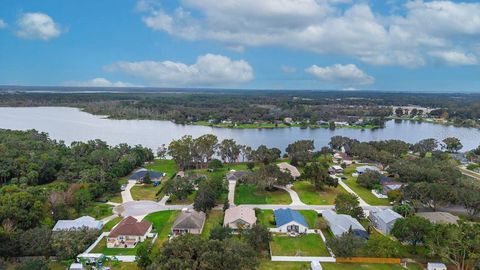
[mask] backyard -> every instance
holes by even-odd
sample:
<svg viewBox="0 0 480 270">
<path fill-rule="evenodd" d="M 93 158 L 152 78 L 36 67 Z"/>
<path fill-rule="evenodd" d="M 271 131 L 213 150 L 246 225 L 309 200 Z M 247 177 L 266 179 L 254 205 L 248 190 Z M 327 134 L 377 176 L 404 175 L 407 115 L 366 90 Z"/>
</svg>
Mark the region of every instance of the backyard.
<svg viewBox="0 0 480 270">
<path fill-rule="evenodd" d="M 122 217 L 115 217 L 115 218 L 109 221 L 102 227 L 102 231 L 104 232 L 108 232 L 124 218 Z"/>
<path fill-rule="evenodd" d="M 136 255 L 136 251 L 139 246 L 139 244 L 138 244 L 133 248 L 107 248 L 106 243 L 106 237 L 105 237 L 101 239 L 101 241 L 92 249 L 91 253 L 101 253 L 105 255 Z M 147 244 L 148 246 L 151 242 L 153 238 L 147 238 L 143 243 Z"/>
<path fill-rule="evenodd" d="M 180 212 L 178 211 L 168 210 L 166 211 L 161 211 L 149 214 L 144 219 L 152 222 L 153 226 L 153 231 L 151 232 L 155 232 L 159 235 L 155 245 L 159 245 L 167 240 L 168 236 L 171 232 L 171 227 L 177 216 Z"/>
<path fill-rule="evenodd" d="M 402 267 L 401 265 L 389 264 L 378 264 L 356 263 L 321 263 L 323 269 L 326 270 L 406 270 L 420 270 L 424 269 L 419 265 L 415 264 L 407 264 L 407 268 Z M 310 263 L 302 262 L 274 262 L 267 259 L 262 259 L 259 264 L 258 270 L 310 270 Z"/>
<path fill-rule="evenodd" d="M 279 235 L 273 236 L 273 240 L 270 242 L 270 246 L 271 250 L 273 256 L 331 256 L 327 249 L 325 244 L 321 238 L 318 234 L 307 234 L 296 237 L 280 236 Z"/>
<path fill-rule="evenodd" d="M 257 190 L 256 186 L 249 184 L 241 184 L 236 186 L 235 193 L 235 205 L 244 204 L 283 204 L 287 205 L 292 202 L 290 196 L 286 191 L 279 189 L 272 191 Z"/>
<path fill-rule="evenodd" d="M 296 181 L 292 189 L 296 191 L 300 198 L 303 203 L 310 205 L 333 205 L 335 199 L 338 194 L 343 193 L 347 193 L 340 185 L 336 188 L 332 187 L 325 187 L 323 191 L 315 190 L 314 185 L 307 181 Z"/>
<path fill-rule="evenodd" d="M 389 205 L 389 200 L 387 199 L 382 199 L 378 198 L 372 194 L 371 190 L 369 190 L 357 184 L 356 179 L 356 177 L 353 177 L 352 174 L 359 165 L 352 165 L 350 166 L 349 166 L 345 169 L 344 174 L 347 178 L 347 179 L 343 181 L 346 184 L 359 196 L 367 203 L 371 205 L 381 206 L 384 205 Z"/>
</svg>

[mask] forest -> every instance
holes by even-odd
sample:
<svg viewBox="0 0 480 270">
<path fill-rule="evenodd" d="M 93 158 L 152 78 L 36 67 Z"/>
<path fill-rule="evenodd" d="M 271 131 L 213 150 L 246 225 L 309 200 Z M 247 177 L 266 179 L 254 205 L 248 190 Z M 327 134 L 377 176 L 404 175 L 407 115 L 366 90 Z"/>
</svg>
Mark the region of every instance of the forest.
<svg viewBox="0 0 480 270">
<path fill-rule="evenodd" d="M 76 92 L 25 92 L 21 88 L 14 91 L 0 90 L 0 106 L 61 106 L 78 107 L 90 113 L 108 116 L 117 119 L 145 119 L 170 120 L 180 124 L 207 121 L 215 123 L 226 121 L 240 123 L 269 122 L 283 121 L 287 117 L 299 122 L 317 123 L 319 121 L 347 121 L 352 123 L 362 118 L 365 120 L 380 119 L 393 115 L 392 107 L 412 105 L 433 108 L 438 108 L 430 113 L 432 117 L 443 117 L 455 124 L 474 126 L 480 117 L 480 95 L 476 94 L 403 93 L 356 91 L 352 92 L 332 91 L 265 91 L 254 90 L 248 91 L 226 90 L 197 90 L 167 89 L 151 91 L 145 90 L 141 92 L 127 91 L 115 93 L 101 92 Z"/>
</svg>

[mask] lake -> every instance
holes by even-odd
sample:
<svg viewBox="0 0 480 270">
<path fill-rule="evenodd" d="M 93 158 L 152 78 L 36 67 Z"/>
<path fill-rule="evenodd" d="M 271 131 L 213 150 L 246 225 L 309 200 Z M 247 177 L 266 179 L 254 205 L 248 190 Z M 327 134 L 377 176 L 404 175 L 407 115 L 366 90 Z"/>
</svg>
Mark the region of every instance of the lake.
<svg viewBox="0 0 480 270">
<path fill-rule="evenodd" d="M 155 149 L 162 144 L 168 144 L 171 140 L 176 139 L 188 134 L 197 137 L 204 134 L 214 134 L 221 140 L 227 138 L 233 138 L 239 143 L 256 147 L 262 144 L 272 147 L 277 147 L 283 151 L 289 143 L 302 139 L 314 139 L 317 149 L 327 144 L 332 136 L 339 135 L 357 139 L 361 141 L 397 139 L 412 143 L 427 138 L 435 138 L 439 140 L 452 136 L 459 138 L 465 147 L 461 150 L 469 150 L 477 147 L 480 142 L 480 129 L 446 126 L 437 124 L 406 121 L 397 122 L 392 120 L 387 122 L 385 129 L 363 130 L 343 128 L 332 130 L 323 128 L 313 129 L 288 128 L 270 129 L 231 129 L 189 125 L 180 125 L 167 121 L 145 120 L 113 120 L 83 112 L 77 108 L 55 107 L 25 107 L 15 108 L 5 107 L 0 109 L 0 128 L 19 130 L 35 129 L 49 134 L 51 138 L 64 141 L 68 144 L 74 141 L 85 141 L 93 139 L 101 139 L 112 145 L 127 143 L 131 145 L 140 144 Z"/>
</svg>

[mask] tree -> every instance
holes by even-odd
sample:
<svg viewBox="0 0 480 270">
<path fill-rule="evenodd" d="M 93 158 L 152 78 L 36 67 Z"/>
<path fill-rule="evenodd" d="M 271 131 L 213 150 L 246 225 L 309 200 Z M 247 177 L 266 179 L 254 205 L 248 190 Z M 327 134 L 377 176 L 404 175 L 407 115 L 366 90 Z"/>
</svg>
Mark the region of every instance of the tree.
<svg viewBox="0 0 480 270">
<path fill-rule="evenodd" d="M 264 165 L 256 171 L 249 175 L 245 176 L 245 182 L 256 185 L 259 190 L 273 190 L 275 185 L 280 185 L 282 186 L 287 184 L 292 181 L 292 177 L 289 173 L 281 171 L 279 167 L 273 164 Z"/>
<path fill-rule="evenodd" d="M 398 118 L 399 117 L 403 116 L 403 112 L 404 112 L 402 108 L 399 107 L 395 109 L 395 114 Z"/>
<path fill-rule="evenodd" d="M 332 251 L 336 257 L 342 257 L 347 258 L 355 256 L 361 248 L 365 243 L 364 240 L 356 236 L 351 232 L 347 232 L 342 235 L 338 237 L 333 237 L 327 240 L 327 245 Z"/>
<path fill-rule="evenodd" d="M 412 151 L 420 153 L 421 157 L 425 156 L 426 153 L 431 152 L 432 152 L 438 148 L 438 142 L 437 140 L 433 138 L 428 138 L 430 139 L 424 139 L 418 142 L 412 146 Z"/>
<path fill-rule="evenodd" d="M 136 256 L 135 260 L 137 264 L 138 267 L 142 269 L 146 269 L 152 262 L 149 255 L 152 248 L 145 243 L 139 243 L 136 252 Z"/>
<path fill-rule="evenodd" d="M 32 259 L 28 259 L 24 261 L 23 261 L 16 266 L 15 265 L 15 270 L 29 270 L 33 269 L 38 270 L 49 270 L 50 268 L 48 264 L 48 261 L 42 258 L 34 258 Z"/>
<path fill-rule="evenodd" d="M 200 163 L 202 167 L 210 161 L 215 153 L 217 146 L 218 140 L 216 136 L 211 134 L 206 134 L 199 137 L 194 140 L 194 150 L 195 156 Z"/>
<path fill-rule="evenodd" d="M 373 189 L 380 184 L 380 180 L 383 176 L 381 173 L 377 171 L 368 170 L 360 175 L 359 175 L 356 181 L 359 185 L 368 189 Z"/>
<path fill-rule="evenodd" d="M 363 209 L 358 205 L 360 205 L 358 197 L 353 194 L 347 193 L 342 193 L 338 195 L 337 196 L 335 200 L 335 209 L 338 214 L 344 214 L 349 215 L 355 218 L 360 219 L 364 217 Z"/>
<path fill-rule="evenodd" d="M 300 162 L 304 164 L 307 162 L 311 161 L 313 154 L 313 150 L 315 149 L 313 140 L 300 140 L 288 145 L 286 149 L 286 151 L 291 159 L 293 160 L 294 159 L 298 162 Z"/>
<path fill-rule="evenodd" d="M 213 170 L 217 170 L 223 167 L 223 165 L 221 161 L 217 159 L 213 159 L 209 162 L 208 167 L 209 169 Z"/>
<path fill-rule="evenodd" d="M 168 149 L 165 144 L 162 144 L 161 146 L 157 148 L 157 157 L 160 159 L 165 159 L 166 156 L 168 152 Z"/>
<path fill-rule="evenodd" d="M 236 162 L 241 151 L 240 146 L 236 144 L 236 142 L 232 139 L 224 139 L 217 148 L 219 149 L 218 154 L 221 158 L 224 163 L 232 163 Z"/>
<path fill-rule="evenodd" d="M 480 257 L 480 225 L 475 223 L 469 223 L 461 222 L 457 225 L 451 224 L 441 224 L 435 225 L 428 238 L 427 245 L 434 253 L 434 254 L 455 265 L 458 270 L 474 269 L 477 264 Z"/>
<path fill-rule="evenodd" d="M 201 183 L 198 190 L 197 191 L 194 201 L 193 206 L 196 211 L 202 211 L 206 213 L 211 210 L 215 206 L 216 202 L 216 196 L 215 191 L 211 189 L 209 185 L 205 183 Z"/>
<path fill-rule="evenodd" d="M 270 241 L 271 241 L 272 237 L 272 236 L 268 228 L 260 224 L 254 224 L 249 230 L 245 230 L 244 233 L 247 242 L 254 250 L 258 252 L 268 250 Z"/>
<path fill-rule="evenodd" d="M 328 172 L 328 164 L 323 164 L 315 162 L 309 165 L 305 166 L 304 172 L 303 173 L 303 177 L 310 180 L 314 186 L 318 190 L 323 190 L 325 186 L 336 187 L 338 186 L 338 180 L 330 176 Z"/>
<path fill-rule="evenodd" d="M 260 145 L 256 150 L 252 151 L 251 156 L 252 154 L 251 160 L 262 163 L 265 165 L 267 165 L 275 161 L 279 158 L 280 158 L 281 151 L 277 148 L 269 148 L 264 145 Z"/>
<path fill-rule="evenodd" d="M 193 193 L 194 189 L 192 181 L 186 177 L 177 177 L 166 183 L 165 189 L 166 193 L 174 197 L 179 200 L 183 200 L 187 198 L 189 195 Z"/>
<path fill-rule="evenodd" d="M 457 200 L 464 206 L 467 211 L 470 218 L 472 219 L 480 213 L 480 195 L 479 191 L 472 187 L 473 188 L 463 188 L 458 190 Z"/>
<path fill-rule="evenodd" d="M 97 230 L 81 229 L 83 230 L 67 230 L 55 232 L 52 236 L 51 245 L 55 255 L 59 258 L 63 260 L 67 260 L 75 258 L 79 254 L 85 250 L 88 246 L 92 244 L 99 235 L 99 231 Z"/>
<path fill-rule="evenodd" d="M 218 224 L 210 231 L 210 234 L 209 239 L 219 240 L 223 240 L 232 236 L 232 229 L 228 227 L 223 227 L 222 225 Z"/>
<path fill-rule="evenodd" d="M 336 135 L 338 136 L 332 136 L 330 140 L 329 145 L 333 150 L 340 150 L 342 146 L 348 145 L 355 141 L 347 137 L 340 136 Z"/>
<path fill-rule="evenodd" d="M 378 234 L 372 234 L 366 242 L 362 249 L 362 256 L 372 257 L 383 258 L 401 257 L 402 251 L 401 245 L 399 245 L 397 241 L 393 240 L 388 237 Z"/>
<path fill-rule="evenodd" d="M 247 168 L 248 169 L 252 171 L 255 166 L 255 163 L 253 162 L 249 162 L 246 164 Z"/>
<path fill-rule="evenodd" d="M 411 216 L 396 221 L 390 233 L 400 241 L 410 243 L 413 247 L 416 251 L 416 246 L 420 243 L 424 243 L 428 235 L 432 229 L 432 224 L 427 220 L 421 217 L 415 216 Z"/>
<path fill-rule="evenodd" d="M 151 177 L 149 172 L 147 171 L 144 176 L 143 179 L 143 183 L 146 184 L 151 184 L 152 182 Z"/>
<path fill-rule="evenodd" d="M 168 155 L 172 157 L 172 158 L 176 163 L 179 168 L 183 170 L 189 167 L 193 161 L 193 157 L 192 155 L 194 147 L 194 141 L 191 135 L 184 135 L 181 139 L 177 140 L 172 140 L 168 147 Z"/>
<path fill-rule="evenodd" d="M 447 151 L 451 153 L 455 153 L 459 151 L 463 146 L 461 142 L 458 138 L 454 137 L 447 137 L 442 141 L 444 144 L 444 146 L 443 146 Z"/>
<path fill-rule="evenodd" d="M 397 204 L 393 206 L 393 210 L 404 217 L 410 216 L 414 214 L 415 212 L 413 208 L 413 207 L 408 204 Z"/>
</svg>

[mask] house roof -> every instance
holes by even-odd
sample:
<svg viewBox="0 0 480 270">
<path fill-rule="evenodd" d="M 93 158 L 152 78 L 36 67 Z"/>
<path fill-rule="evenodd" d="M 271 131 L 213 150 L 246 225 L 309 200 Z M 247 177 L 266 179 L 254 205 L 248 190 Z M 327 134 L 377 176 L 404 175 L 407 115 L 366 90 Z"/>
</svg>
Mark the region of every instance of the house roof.
<svg viewBox="0 0 480 270">
<path fill-rule="evenodd" d="M 283 208 L 281 209 L 277 209 L 274 211 L 275 219 L 277 227 L 283 226 L 284 225 L 292 221 L 300 224 L 306 227 L 308 227 L 308 225 L 305 219 L 300 213 L 289 208 Z"/>
<path fill-rule="evenodd" d="M 447 212 L 420 212 L 415 214 L 428 220 L 433 223 L 442 224 L 457 224 L 457 223 L 459 219 L 458 217 Z"/>
<path fill-rule="evenodd" d="M 342 214 L 338 214 L 331 210 L 326 210 L 322 212 L 322 215 L 329 225 L 334 235 L 339 236 L 347 232 L 351 229 L 357 235 L 364 238 L 367 236 L 366 232 L 362 225 L 357 220 L 350 216 Z"/>
<path fill-rule="evenodd" d="M 129 216 L 124 219 L 109 233 L 108 237 L 116 237 L 120 235 L 138 236 L 142 236 L 146 234 L 151 226 L 153 224 L 146 220 L 139 221 L 135 218 L 131 216 Z"/>
<path fill-rule="evenodd" d="M 342 152 L 339 152 L 335 153 L 335 155 L 340 157 L 341 159 L 346 160 L 352 160 L 350 156 L 346 153 Z"/>
<path fill-rule="evenodd" d="M 138 170 L 131 175 L 130 174 L 129 180 L 138 180 L 143 178 L 147 172 L 150 174 L 151 179 L 159 179 L 165 175 L 165 174 L 161 172 L 157 172 L 149 170 L 143 168 Z"/>
<path fill-rule="evenodd" d="M 363 173 L 367 171 L 368 170 L 375 171 L 379 171 L 379 169 L 377 167 L 373 166 L 360 166 L 356 168 L 356 172 L 361 173 Z"/>
<path fill-rule="evenodd" d="M 226 176 L 227 180 L 239 180 L 239 179 L 248 175 L 252 173 L 248 171 L 237 171 L 233 170 L 229 172 L 228 172 Z"/>
<path fill-rule="evenodd" d="M 298 169 L 294 166 L 285 162 L 284 162 L 277 164 L 281 171 L 290 173 L 292 177 L 294 177 L 295 178 L 300 176 L 301 175 Z"/>
<path fill-rule="evenodd" d="M 226 226 L 238 220 L 241 220 L 249 224 L 253 224 L 255 223 L 257 219 L 255 215 L 255 211 L 251 208 L 243 206 L 238 206 L 236 207 L 232 207 L 228 209 L 225 211 L 224 220 L 224 226 Z M 235 226 L 235 223 L 231 225 Z"/>
<path fill-rule="evenodd" d="M 192 210 L 188 210 L 182 212 L 173 223 L 172 229 L 202 229 L 206 217 L 205 213 Z"/>
<path fill-rule="evenodd" d="M 372 215 L 373 215 L 379 219 L 386 223 L 389 223 L 398 219 L 403 218 L 401 215 L 394 211 L 390 209 L 383 209 L 385 210 L 378 209 L 374 209 L 376 210 L 372 210 Z"/>
<path fill-rule="evenodd" d="M 81 229 L 81 228 L 85 227 L 89 229 L 101 229 L 103 225 L 103 223 L 104 222 L 95 220 L 93 217 L 87 216 L 83 216 L 73 220 L 58 220 L 53 229 L 52 228 L 53 231 Z"/>
</svg>

